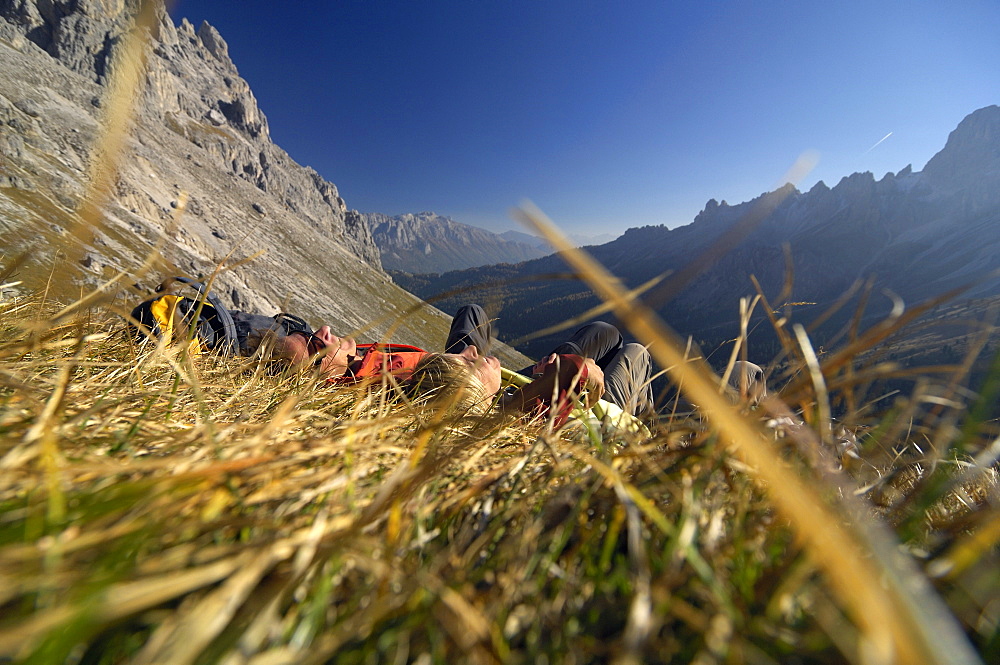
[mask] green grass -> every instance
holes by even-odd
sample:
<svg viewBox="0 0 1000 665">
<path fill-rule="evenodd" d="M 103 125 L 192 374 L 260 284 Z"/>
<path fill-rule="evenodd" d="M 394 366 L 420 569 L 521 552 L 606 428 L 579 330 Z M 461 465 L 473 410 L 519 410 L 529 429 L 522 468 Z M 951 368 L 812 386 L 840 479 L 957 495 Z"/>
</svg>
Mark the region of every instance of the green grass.
<svg viewBox="0 0 1000 665">
<path fill-rule="evenodd" d="M 775 362 L 775 396 L 750 413 L 724 403 L 704 365 L 638 303 L 629 303 L 602 269 L 571 250 L 563 254 L 701 409 L 692 415 L 659 414 L 649 438 L 607 432 L 596 442 L 578 426 L 553 434 L 545 427 L 492 416 L 458 416 L 407 406 L 381 387 L 339 388 L 307 376 L 276 373 L 251 359 L 220 358 L 134 344 L 99 293 L 64 310 L 56 306 L 80 298 L 78 283 L 15 251 L 28 245 L 31 235 L 8 234 L 3 276 L 51 288 L 27 299 L 0 292 L 0 662 L 81 665 L 132 663 L 318 664 L 323 663 L 960 663 L 1000 661 L 998 427 L 989 419 L 1000 369 L 969 382 L 976 342 L 959 349 L 968 363 L 916 373 L 884 361 L 883 343 L 911 323 L 906 317 L 855 332 L 817 358 L 790 321 L 771 319 L 784 346 Z M 3 193 L 27 215 L 95 227 L 107 182 L 94 182 L 84 196 L 86 220 L 65 213 L 45 195 Z M 133 77 L 105 107 L 116 111 L 97 150 L 104 173 L 114 174 L 127 110 L 142 77 Z M 115 67 L 116 76 L 141 71 L 142 29 L 130 34 L 124 56 L 138 67 Z M 171 130 L 215 140 L 225 131 L 170 122 Z M 885 399 L 878 386 L 906 380 L 906 389 Z"/>
<path fill-rule="evenodd" d="M 774 499 L 773 493 L 702 416 L 663 417 L 648 440 L 618 436 L 596 449 L 579 428 L 549 435 L 544 428 L 491 417 L 447 418 L 395 402 L 383 391 L 334 387 L 308 377 L 276 374 L 250 360 L 180 355 L 169 349 L 140 348 L 124 337 L 120 321 L 100 311 L 34 336 L 46 314 L 31 304 L 7 301 L 0 338 L 0 657 L 26 663 L 215 662 L 361 663 L 378 662 L 598 662 L 811 663 L 870 662 L 872 634 Z M 997 653 L 997 485 L 992 423 L 969 422 L 966 408 L 920 403 L 915 396 L 853 425 L 864 433 L 846 471 L 836 455 L 799 431 L 763 428 L 758 435 L 772 440 L 773 463 L 794 470 L 832 511 L 855 509 L 853 529 L 886 533 L 907 564 L 898 571 L 947 611 L 933 636 L 911 626 L 913 641 L 959 638 L 989 663 Z M 836 565 L 861 565 L 847 552 Z"/>
</svg>

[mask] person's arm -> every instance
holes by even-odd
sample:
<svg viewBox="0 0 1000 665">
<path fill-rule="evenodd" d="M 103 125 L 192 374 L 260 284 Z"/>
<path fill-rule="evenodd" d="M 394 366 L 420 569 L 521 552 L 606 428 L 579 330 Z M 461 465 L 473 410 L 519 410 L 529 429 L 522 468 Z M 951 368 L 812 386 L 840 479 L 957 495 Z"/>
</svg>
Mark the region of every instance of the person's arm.
<svg viewBox="0 0 1000 665">
<path fill-rule="evenodd" d="M 534 367 L 535 380 L 500 399 L 499 405 L 502 410 L 517 410 L 527 413 L 535 412 L 540 408 L 550 408 L 555 400 L 557 411 L 563 420 L 578 398 L 584 397 L 588 408 L 604 394 L 604 379 L 603 372 L 592 359 L 567 354 L 563 355 L 553 354 Z"/>
</svg>

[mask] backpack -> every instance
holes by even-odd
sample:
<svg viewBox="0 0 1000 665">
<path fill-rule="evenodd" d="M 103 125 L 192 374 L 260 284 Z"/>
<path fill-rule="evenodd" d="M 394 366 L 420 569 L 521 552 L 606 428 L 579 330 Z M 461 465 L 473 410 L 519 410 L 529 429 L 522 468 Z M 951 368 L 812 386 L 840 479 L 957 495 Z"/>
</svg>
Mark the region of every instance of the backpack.
<svg viewBox="0 0 1000 665">
<path fill-rule="evenodd" d="M 172 277 L 159 284 L 155 290 L 163 294 L 142 302 L 132 310 L 130 320 L 137 342 L 150 336 L 176 341 L 187 338 L 198 340 L 202 349 L 224 354 L 252 355 L 264 331 L 272 331 L 283 336 L 297 331 L 310 336 L 313 331 L 303 319 L 283 312 L 272 317 L 227 309 L 215 295 L 207 291 L 203 283 L 184 277 Z M 177 283 L 181 294 L 171 292 Z"/>
</svg>

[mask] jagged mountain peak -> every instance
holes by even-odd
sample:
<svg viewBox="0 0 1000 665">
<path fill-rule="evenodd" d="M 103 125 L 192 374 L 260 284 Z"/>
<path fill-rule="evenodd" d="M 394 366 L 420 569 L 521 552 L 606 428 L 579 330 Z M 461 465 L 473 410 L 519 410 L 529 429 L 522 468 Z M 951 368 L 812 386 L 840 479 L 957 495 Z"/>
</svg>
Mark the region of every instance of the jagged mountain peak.
<svg viewBox="0 0 1000 665">
<path fill-rule="evenodd" d="M 197 36 L 208 51 L 217 59 L 225 65 L 235 70 L 235 66 L 229 55 L 227 42 L 223 39 L 218 30 L 206 21 L 203 21 L 197 32 Z"/>
<path fill-rule="evenodd" d="M 141 288 L 149 288 L 167 275 L 208 276 L 220 265 L 229 266 L 215 277 L 213 287 L 225 304 L 269 314 L 284 310 L 303 315 L 314 325 L 326 323 L 347 334 L 375 320 L 392 321 L 413 308 L 416 299 L 394 286 L 380 267 L 378 250 L 366 221 L 348 210 L 336 187 L 312 169 L 300 165 L 271 140 L 266 119 L 246 81 L 239 76 L 223 36 L 207 22 L 196 28 L 184 18 L 176 26 L 160 5 L 147 45 L 145 86 L 136 95 L 134 121 L 125 144 L 112 198 L 105 204 L 101 223 L 78 247 L 67 241 L 67 230 L 76 224 L 76 210 L 86 189 L 87 169 L 110 95 L 108 84 L 140 0 L 0 0 L 0 210 L 0 229 L 8 259 L 26 250 L 32 259 L 19 274 L 26 289 L 39 288 L 56 261 L 62 277 L 53 298 L 78 297 L 81 284 L 101 284 L 117 273 L 138 274 L 152 247 L 158 247 L 154 268 L 142 279 Z M 447 332 L 447 318 L 429 306 L 403 328 L 407 342 L 436 347 Z"/>
<path fill-rule="evenodd" d="M 383 265 L 386 269 L 414 273 L 436 273 L 495 263 L 517 263 L 549 253 L 542 247 L 510 240 L 484 229 L 464 224 L 432 212 L 421 212 L 391 216 L 375 213 L 365 214 L 372 231 L 373 237 L 380 250 Z"/>
<path fill-rule="evenodd" d="M 841 179 L 832 189 L 820 181 L 804 194 L 789 184 L 750 201 L 726 206 L 711 198 L 692 223 L 681 227 L 650 226 L 629 229 L 618 240 L 590 249 L 593 256 L 632 288 L 654 277 L 668 275 L 663 293 L 651 292 L 647 298 L 680 333 L 721 342 L 736 333 L 738 299 L 756 294 L 752 274 L 768 297 L 775 299 L 792 277 L 791 300 L 826 305 L 834 302 L 859 280 L 873 279 L 878 293 L 885 288 L 912 303 L 959 286 L 973 285 L 968 295 L 985 296 L 1000 293 L 1000 283 L 994 275 L 1000 264 L 1000 110 L 993 106 L 971 113 L 951 135 L 945 147 L 918 173 L 909 166 L 876 180 L 871 172 L 854 173 Z M 516 322 L 518 312 L 530 309 L 541 319 L 530 322 L 533 328 L 556 323 L 562 303 L 572 302 L 577 309 L 597 304 L 584 285 L 546 281 L 543 276 L 562 269 L 560 257 L 554 256 L 529 262 L 512 270 L 485 267 L 449 274 L 414 285 L 418 294 L 426 297 L 497 282 L 497 274 L 519 279 L 517 287 L 508 281 L 496 288 L 504 306 L 498 316 Z M 890 306 L 890 300 L 874 298 L 865 312 L 873 313 Z M 507 333 L 515 336 L 531 331 L 514 323 Z M 531 350 L 537 352 L 554 340 L 540 339 Z M 671 284 L 671 273 L 686 276 L 682 284 Z M 763 210 L 766 214 L 757 225 L 748 224 Z M 786 273 L 787 258 L 791 259 L 792 273 Z"/>
<path fill-rule="evenodd" d="M 766 192 L 749 201 L 733 205 L 728 204 L 724 199 L 721 203 L 713 198 L 707 202 L 704 209 L 698 213 L 692 223 L 678 228 L 684 229 L 690 226 L 704 226 L 708 225 L 721 226 L 728 226 L 743 216 L 753 207 L 762 204 L 768 204 L 770 199 L 776 199 L 783 200 L 800 193 L 790 182 L 772 191 Z"/>
<path fill-rule="evenodd" d="M 975 111 L 964 118 L 950 134 L 945 147 L 928 161 L 922 172 L 925 178 L 939 188 L 962 189 L 971 179 L 985 177 L 994 185 L 1000 184 L 1000 106 L 992 105 Z"/>
<path fill-rule="evenodd" d="M 417 226 L 426 226 L 430 225 L 445 226 L 450 226 L 459 223 L 450 217 L 441 215 L 431 211 L 425 211 L 417 213 L 405 213 L 394 217 L 386 215 L 384 219 L 392 220 Z"/>
</svg>

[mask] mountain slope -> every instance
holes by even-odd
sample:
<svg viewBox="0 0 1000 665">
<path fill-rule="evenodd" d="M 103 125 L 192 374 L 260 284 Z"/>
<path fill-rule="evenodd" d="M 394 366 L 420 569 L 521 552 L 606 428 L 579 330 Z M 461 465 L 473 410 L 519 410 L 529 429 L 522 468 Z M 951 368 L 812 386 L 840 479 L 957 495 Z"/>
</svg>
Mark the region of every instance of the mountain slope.
<svg viewBox="0 0 1000 665">
<path fill-rule="evenodd" d="M 735 336 L 738 298 L 755 293 L 749 276 L 758 277 L 768 298 L 777 298 L 785 279 L 784 244 L 789 245 L 794 267 L 794 285 L 790 301 L 815 303 L 813 311 L 833 302 L 858 279 L 873 278 L 876 288 L 870 311 L 886 311 L 891 301 L 880 293 L 886 288 L 912 302 L 976 280 L 968 296 L 997 294 L 1000 286 L 990 272 L 1000 267 L 1000 107 L 991 106 L 969 114 L 949 136 L 946 146 L 918 173 L 909 167 L 876 181 L 870 172 L 844 177 L 833 189 L 821 182 L 804 194 L 789 185 L 752 201 L 732 206 L 711 199 L 691 224 L 671 230 L 661 226 L 630 229 L 615 241 L 589 249 L 592 255 L 633 288 L 652 277 L 673 271 L 674 277 L 645 297 L 681 332 L 714 342 Z M 398 281 L 424 298 L 450 290 L 491 285 L 442 304 L 447 309 L 455 300 L 476 297 L 495 302 L 508 339 L 524 335 L 598 303 L 578 281 L 516 281 L 567 270 L 561 258 L 552 256 L 511 267 L 489 267 Z M 551 340 L 541 340 L 524 348 L 539 353 Z M 708 251 L 720 241 L 734 245 L 726 252 Z"/>
<path fill-rule="evenodd" d="M 383 267 L 388 270 L 395 270 L 414 273 L 441 272 L 498 263 L 517 263 L 552 253 L 541 246 L 508 240 L 501 235 L 428 212 L 416 214 L 405 214 L 392 217 L 376 213 L 362 214 L 371 229 L 374 240 L 379 248 Z"/>
<path fill-rule="evenodd" d="M 361 336 L 369 340 L 384 333 L 411 308 L 418 312 L 399 329 L 400 339 L 432 348 L 444 340 L 449 318 L 393 285 L 380 266 L 378 250 L 362 217 L 348 210 L 336 187 L 309 168 L 299 165 L 270 139 L 267 120 L 229 57 L 225 40 L 206 22 L 196 29 L 185 19 L 177 27 L 160 8 L 146 49 L 147 71 L 110 199 L 103 206 L 99 228 L 75 231 L 104 117 L 116 99 L 108 87 L 118 69 L 132 65 L 123 61 L 122 45 L 139 0 L 96 3 L 0 0 L 0 265 L 8 267 L 17 256 L 27 257 L 13 275 L 27 292 L 48 288 L 49 296 L 66 301 L 120 273 L 126 285 L 140 279 L 141 290 L 124 296 L 133 300 L 167 274 L 210 275 L 218 265 L 239 266 L 219 273 L 214 288 L 226 304 L 270 314 L 280 311 L 300 312 L 315 325 L 325 322 L 344 332 L 372 327 Z M 142 275 L 147 258 L 153 267 Z"/>
</svg>

